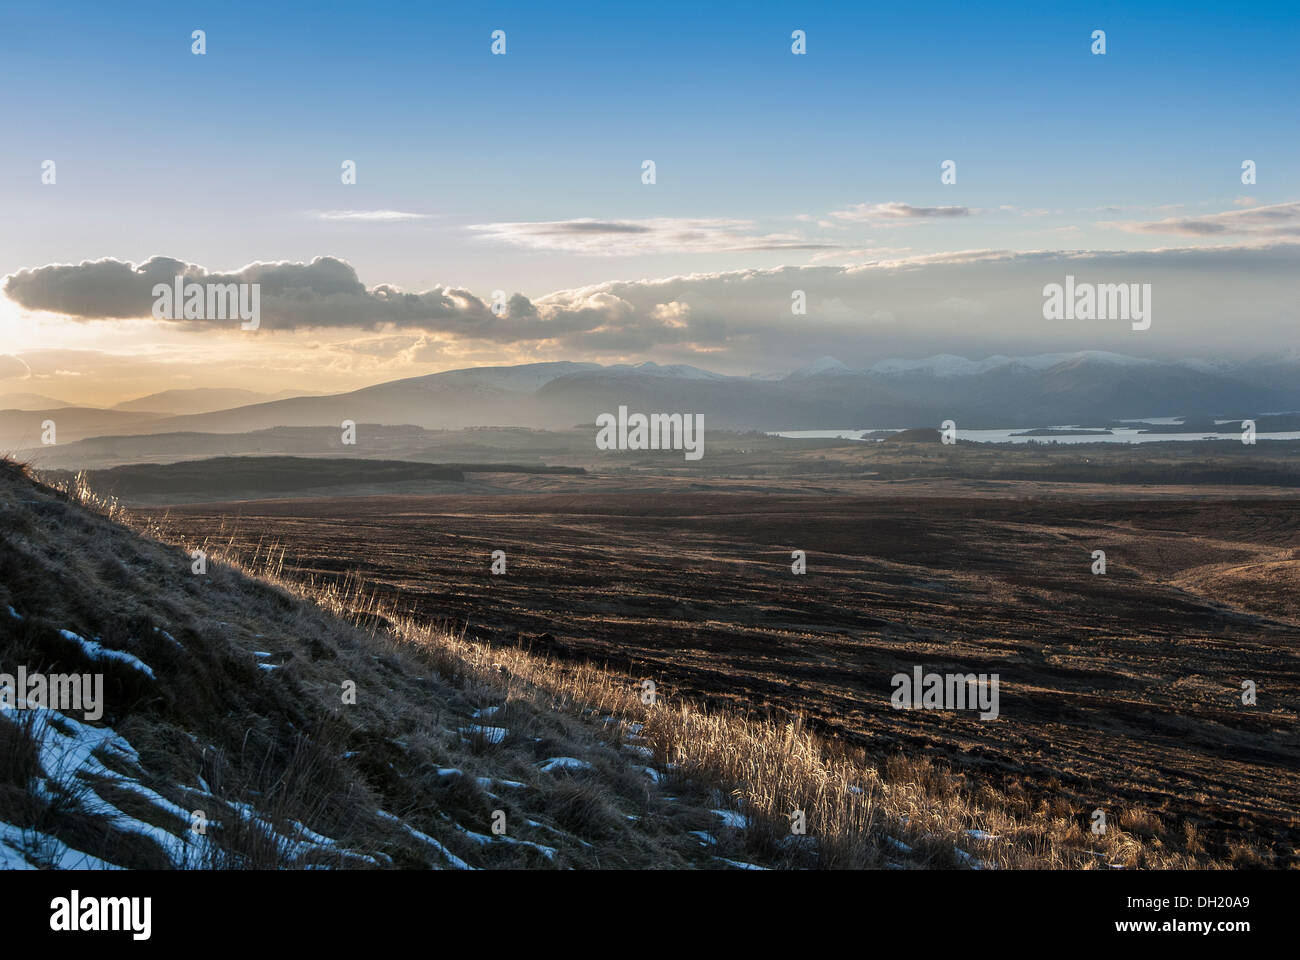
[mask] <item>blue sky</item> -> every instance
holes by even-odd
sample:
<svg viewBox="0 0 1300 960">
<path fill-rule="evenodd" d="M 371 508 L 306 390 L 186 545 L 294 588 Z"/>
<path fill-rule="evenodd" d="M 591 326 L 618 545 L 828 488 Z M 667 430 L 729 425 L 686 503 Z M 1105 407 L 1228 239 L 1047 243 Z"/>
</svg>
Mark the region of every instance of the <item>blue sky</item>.
<svg viewBox="0 0 1300 960">
<path fill-rule="evenodd" d="M 0 206 L 10 227 L 0 235 L 0 273 L 106 257 L 137 263 L 157 254 L 227 272 L 255 260 L 307 262 L 323 254 L 346 260 L 368 288 L 383 283 L 418 291 L 445 284 L 487 297 L 498 288 L 532 297 L 601 282 L 930 255 L 963 250 L 1137 250 L 1227 243 L 1223 235 L 1130 226 L 1291 203 L 1300 171 L 1296 51 L 1300 46 L 1300 9 L 1294 5 L 1100 4 L 905 5 L 803 4 L 504 4 L 224 4 L 8 5 L 0 15 L 0 110 L 6 129 L 0 157 Z M 538 238 L 522 225 L 576 220 L 651 223 L 645 243 L 624 248 Z M 884 204 L 967 208 L 970 216 L 889 218 L 879 215 Z M 321 219 L 329 211 L 398 211 L 403 220 Z M 682 246 L 677 221 L 705 222 L 705 235 Z M 1258 164 L 1258 184 L 1242 186 L 1239 165 L 1247 157 Z M 358 184 L 342 186 L 338 169 L 345 158 L 358 164 Z M 40 163 L 57 161 L 57 186 L 40 184 Z M 790 33 L 806 30 L 808 55 L 792 56 Z M 493 29 L 506 30 L 507 55 L 488 52 Z M 206 30 L 207 55 L 190 53 L 192 29 Z M 1092 30 L 1106 30 L 1107 55 L 1090 54 Z M 940 184 L 939 163 L 957 162 L 957 184 Z M 640 183 L 644 159 L 657 163 L 657 183 Z"/>
</svg>

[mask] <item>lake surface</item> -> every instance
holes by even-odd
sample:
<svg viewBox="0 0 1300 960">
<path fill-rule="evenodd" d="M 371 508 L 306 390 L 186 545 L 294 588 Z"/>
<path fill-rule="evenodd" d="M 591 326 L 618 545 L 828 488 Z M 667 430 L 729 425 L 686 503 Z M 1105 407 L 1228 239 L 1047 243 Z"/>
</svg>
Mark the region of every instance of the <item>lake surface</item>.
<svg viewBox="0 0 1300 960">
<path fill-rule="evenodd" d="M 1210 433 L 1143 433 L 1137 428 L 1120 427 L 1111 429 L 1110 434 L 1039 436 L 1012 436 L 1028 429 L 1099 429 L 1068 425 L 1040 428 L 1018 428 L 972 430 L 957 429 L 958 439 L 972 442 L 1001 443 L 1052 442 L 1060 444 L 1117 443 L 1143 443 L 1173 441 L 1198 441 L 1208 439 L 1241 442 L 1240 421 L 1220 421 L 1236 425 L 1235 429 Z M 789 431 L 769 432 L 769 435 L 795 439 L 843 439 L 862 440 L 870 431 L 846 429 L 840 430 L 821 430 Z M 1300 432 L 1256 433 L 1256 440 L 1300 440 Z M 1178 420 L 1170 417 L 1141 421 L 1156 424 L 1161 421 L 1177 425 Z"/>
</svg>

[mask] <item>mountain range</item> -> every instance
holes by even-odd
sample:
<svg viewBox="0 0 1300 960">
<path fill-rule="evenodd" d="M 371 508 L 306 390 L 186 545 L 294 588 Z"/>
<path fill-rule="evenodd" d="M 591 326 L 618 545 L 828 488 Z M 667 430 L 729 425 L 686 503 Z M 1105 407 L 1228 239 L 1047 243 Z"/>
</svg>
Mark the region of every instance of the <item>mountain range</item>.
<svg viewBox="0 0 1300 960">
<path fill-rule="evenodd" d="M 568 361 L 462 369 L 386 382 L 337 395 L 270 398 L 245 391 L 166 391 L 108 409 L 52 405 L 43 409 L 0 409 L 0 450 L 38 448 L 44 419 L 55 420 L 59 444 L 94 436 L 187 433 L 240 433 L 277 427 L 339 426 L 343 420 L 449 429 L 488 425 L 562 429 L 594 422 L 598 415 L 625 405 L 633 412 L 703 413 L 707 427 L 738 430 L 778 430 L 910 427 L 953 419 L 962 427 L 1031 427 L 1065 423 L 1100 424 L 1118 419 L 1169 416 L 1249 417 L 1271 412 L 1300 410 L 1300 357 L 1288 354 L 1236 363 L 1192 360 L 1165 362 L 1094 351 L 1019 357 L 995 356 L 978 361 L 944 354 L 918 360 L 886 360 L 863 370 L 827 356 L 781 377 L 724 375 L 688 365 L 630 364 L 607 365 Z"/>
</svg>

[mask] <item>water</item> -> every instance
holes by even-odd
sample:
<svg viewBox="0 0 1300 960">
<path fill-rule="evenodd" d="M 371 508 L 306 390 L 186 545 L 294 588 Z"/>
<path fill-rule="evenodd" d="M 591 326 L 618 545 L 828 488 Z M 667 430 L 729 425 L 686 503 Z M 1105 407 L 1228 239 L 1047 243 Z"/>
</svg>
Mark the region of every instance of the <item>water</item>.
<svg viewBox="0 0 1300 960">
<path fill-rule="evenodd" d="M 1240 421 L 1217 421 L 1220 425 L 1231 422 L 1237 429 L 1221 432 L 1195 433 L 1142 433 L 1138 428 L 1122 427 L 1111 428 L 1110 434 L 1063 436 L 1012 436 L 1031 428 L 1018 427 L 1002 429 L 970 430 L 957 429 L 958 440 L 989 443 L 1023 443 L 1030 442 L 1066 444 L 1111 443 L 1146 443 L 1170 441 L 1199 441 L 1209 439 L 1241 442 Z M 829 429 L 824 430 L 786 431 L 769 432 L 769 435 L 795 439 L 843 439 L 862 440 L 865 435 L 874 431 Z M 1257 440 L 1300 440 L 1300 432 L 1256 433 Z M 1141 422 L 1175 424 L 1179 422 L 1176 418 L 1160 418 Z M 1062 425 L 1046 429 L 1090 429 L 1077 425 Z M 894 434 L 901 431 L 889 430 Z"/>
</svg>

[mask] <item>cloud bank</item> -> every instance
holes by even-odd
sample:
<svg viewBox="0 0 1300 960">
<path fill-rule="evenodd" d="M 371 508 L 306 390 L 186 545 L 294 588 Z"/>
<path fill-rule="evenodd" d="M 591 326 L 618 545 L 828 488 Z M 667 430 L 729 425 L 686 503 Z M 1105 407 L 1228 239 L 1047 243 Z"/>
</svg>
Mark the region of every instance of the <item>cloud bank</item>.
<svg viewBox="0 0 1300 960">
<path fill-rule="evenodd" d="M 431 357 L 448 344 L 485 345 L 573 359 L 635 357 L 710 361 L 717 368 L 740 372 L 774 369 L 827 353 L 858 364 L 898 356 L 1043 352 L 1068 349 L 1101 349 L 1150 356 L 1240 356 L 1298 344 L 1295 277 L 1300 275 L 1300 243 L 1256 241 L 1248 245 L 1160 249 L 1151 251 L 1045 251 L 969 250 L 836 265 L 791 266 L 600 283 L 532 298 L 516 293 L 497 305 L 465 289 L 445 285 L 413 294 L 385 284 L 367 288 L 349 263 L 327 256 L 305 263 L 255 263 L 228 274 L 173 259 L 159 256 L 138 265 L 113 259 L 26 269 L 4 279 L 4 293 L 23 308 L 62 314 L 84 322 L 150 317 L 153 285 L 179 275 L 198 282 L 260 282 L 263 324 L 256 337 L 283 331 L 374 331 L 405 335 L 393 342 Z M 1044 285 L 1061 282 L 1068 273 L 1080 282 L 1152 284 L 1153 327 L 1136 334 L 1127 322 L 1046 321 L 1042 311 Z M 236 332 L 229 321 L 161 320 L 171 329 Z M 794 291 L 803 291 L 807 313 L 793 314 Z M 604 225 L 566 229 L 605 236 Z M 625 235 L 644 236 L 636 224 Z M 1268 214 L 1252 222 L 1276 223 Z"/>
</svg>

